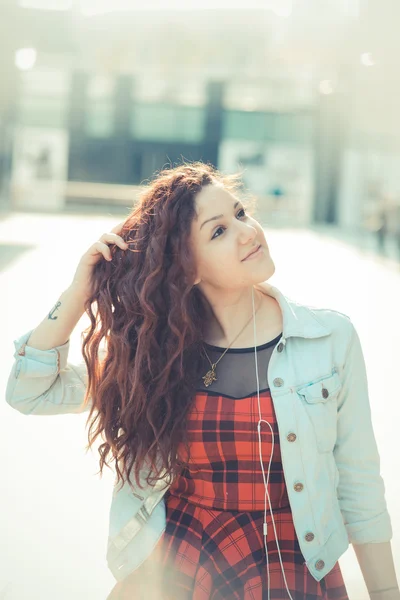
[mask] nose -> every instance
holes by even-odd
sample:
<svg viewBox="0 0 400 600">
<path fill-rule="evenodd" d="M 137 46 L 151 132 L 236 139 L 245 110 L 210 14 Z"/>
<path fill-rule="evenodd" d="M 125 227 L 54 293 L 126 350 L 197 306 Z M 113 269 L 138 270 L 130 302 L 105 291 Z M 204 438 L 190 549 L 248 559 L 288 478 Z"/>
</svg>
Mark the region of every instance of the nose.
<svg viewBox="0 0 400 600">
<path fill-rule="evenodd" d="M 252 225 L 247 223 L 242 222 L 238 222 L 238 223 L 241 227 L 240 228 L 240 241 L 243 245 L 247 245 L 251 243 L 257 236 L 257 232 L 256 228 Z"/>
</svg>

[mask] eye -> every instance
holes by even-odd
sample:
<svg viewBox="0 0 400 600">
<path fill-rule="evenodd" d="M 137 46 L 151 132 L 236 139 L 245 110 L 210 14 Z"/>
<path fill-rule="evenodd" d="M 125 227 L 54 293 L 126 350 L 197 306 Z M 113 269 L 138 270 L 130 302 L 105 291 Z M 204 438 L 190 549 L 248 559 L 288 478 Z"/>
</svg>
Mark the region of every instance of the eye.
<svg viewBox="0 0 400 600">
<path fill-rule="evenodd" d="M 216 235 L 218 231 L 222 230 L 222 232 L 226 229 L 222 225 L 215 230 L 214 234 L 211 239 L 213 239 L 217 237 L 220 237 L 220 235 Z M 241 213 L 243 213 L 243 216 L 246 217 L 247 215 L 244 208 L 241 208 L 238 212 L 236 216 L 237 216 Z"/>
</svg>

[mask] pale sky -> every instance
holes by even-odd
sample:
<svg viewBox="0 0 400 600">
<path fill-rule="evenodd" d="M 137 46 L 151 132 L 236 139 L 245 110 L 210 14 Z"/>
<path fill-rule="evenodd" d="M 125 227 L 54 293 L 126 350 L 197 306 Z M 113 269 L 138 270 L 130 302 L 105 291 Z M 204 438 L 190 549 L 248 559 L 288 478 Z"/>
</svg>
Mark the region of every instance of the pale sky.
<svg viewBox="0 0 400 600">
<path fill-rule="evenodd" d="M 80 0 L 80 4 L 82 13 L 87 15 L 105 12 L 123 10 L 177 10 L 224 9 L 228 10 L 249 9 L 259 9 L 272 10 L 282 16 L 290 16 L 292 5 L 292 0 L 146 0 L 146 3 L 141 0 Z"/>
<path fill-rule="evenodd" d="M 293 0 L 146 0 L 146 3 L 141 0 L 19 0 L 19 5 L 27 7 L 33 7 L 41 9 L 64 10 L 69 8 L 73 5 L 80 7 L 82 14 L 89 16 L 113 11 L 142 10 L 177 10 L 224 9 L 228 10 L 249 9 L 261 9 L 272 10 L 283 16 L 290 16 Z"/>
</svg>

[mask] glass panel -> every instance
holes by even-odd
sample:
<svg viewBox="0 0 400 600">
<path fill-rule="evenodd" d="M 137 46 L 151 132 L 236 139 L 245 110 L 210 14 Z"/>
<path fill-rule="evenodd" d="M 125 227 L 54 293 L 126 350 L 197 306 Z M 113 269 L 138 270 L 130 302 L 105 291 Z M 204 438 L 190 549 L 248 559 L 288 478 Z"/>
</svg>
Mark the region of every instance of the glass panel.
<svg viewBox="0 0 400 600">
<path fill-rule="evenodd" d="M 163 105 L 136 105 L 133 111 L 131 124 L 135 139 L 152 140 L 171 140 L 175 139 L 175 133 L 177 128 L 176 123 L 176 111 L 174 107 Z"/>
<path fill-rule="evenodd" d="M 89 136 L 99 138 L 107 138 L 113 135 L 114 125 L 114 101 L 115 79 L 113 76 L 96 75 L 92 76 L 88 84 L 87 95 L 87 116 L 85 124 L 85 131 Z"/>
<path fill-rule="evenodd" d="M 285 142 L 283 141 L 296 142 L 311 142 L 314 134 L 314 117 L 312 113 L 308 114 L 291 114 L 242 112 L 238 111 L 224 111 L 223 120 L 223 139 L 240 139 Z"/>
<path fill-rule="evenodd" d="M 66 125 L 66 119 L 67 115 L 70 79 L 70 72 L 44 67 L 37 67 L 29 71 L 21 72 L 20 76 L 21 86 L 21 91 L 18 109 L 18 119 L 21 124 L 29 126 L 35 126 L 62 127 Z"/>
<path fill-rule="evenodd" d="M 205 110 L 201 107 L 181 107 L 183 106 L 177 108 L 177 124 L 176 139 L 192 143 L 199 143 L 203 140 L 205 123 Z"/>
<path fill-rule="evenodd" d="M 204 109 L 200 107 L 192 107 L 172 106 L 164 104 L 138 104 L 133 107 L 131 122 L 131 130 L 132 134 L 136 139 L 149 140 L 185 141 L 194 143 L 202 141 L 204 129 Z"/>
<path fill-rule="evenodd" d="M 164 78 L 153 73 L 147 75 L 143 75 L 135 79 L 135 85 L 132 91 L 132 100 L 141 104 L 148 103 L 166 104 L 197 107 L 204 106 L 207 100 L 206 95 L 206 82 L 201 80 L 193 80 L 189 79 L 173 80 Z"/>
<path fill-rule="evenodd" d="M 19 106 L 19 111 L 18 122 L 23 125 L 38 127 L 64 127 L 66 124 L 66 103 L 63 99 L 40 97 L 22 97 Z"/>
<path fill-rule="evenodd" d="M 112 101 L 108 99 L 98 100 L 93 104 L 88 109 L 85 125 L 85 131 L 90 137 L 103 138 L 107 138 L 113 136 L 114 124 L 114 109 Z"/>
<path fill-rule="evenodd" d="M 22 92 L 24 96 L 57 96 L 66 98 L 68 96 L 70 84 L 70 76 L 68 71 L 65 71 L 51 68 L 41 67 L 35 67 L 34 69 L 27 71 L 22 71 L 20 74 Z"/>
<path fill-rule="evenodd" d="M 227 139 L 266 140 L 267 122 L 266 115 L 261 113 L 233 111 L 224 110 L 223 113 L 223 122 L 222 127 L 223 129 L 222 138 Z"/>
<path fill-rule="evenodd" d="M 315 105 L 315 96 L 312 78 L 306 67 L 297 73 L 296 77 L 280 77 L 276 76 L 260 81 L 247 79 L 243 80 L 237 80 L 227 83 L 223 100 L 223 108 L 232 111 L 236 110 L 254 112 L 295 112 Z"/>
<path fill-rule="evenodd" d="M 302 115 L 296 114 L 286 114 L 284 115 L 276 115 L 276 120 L 274 134 L 275 141 L 286 142 L 284 141 L 295 142 L 311 142 L 314 134 L 314 118 L 313 114 L 306 114 Z"/>
</svg>

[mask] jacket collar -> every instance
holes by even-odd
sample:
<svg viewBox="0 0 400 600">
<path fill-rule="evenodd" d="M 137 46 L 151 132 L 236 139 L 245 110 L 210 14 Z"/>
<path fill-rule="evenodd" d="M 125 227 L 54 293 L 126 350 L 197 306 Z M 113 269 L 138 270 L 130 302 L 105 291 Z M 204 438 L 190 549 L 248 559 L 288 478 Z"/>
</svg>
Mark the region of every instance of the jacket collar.
<svg viewBox="0 0 400 600">
<path fill-rule="evenodd" d="M 276 299 L 281 309 L 283 318 L 283 337 L 286 339 L 291 337 L 318 338 L 332 334 L 332 329 L 320 321 L 311 307 L 298 303 L 284 295 L 278 288 L 270 284 L 265 281 L 254 286 L 268 295 Z"/>
</svg>

